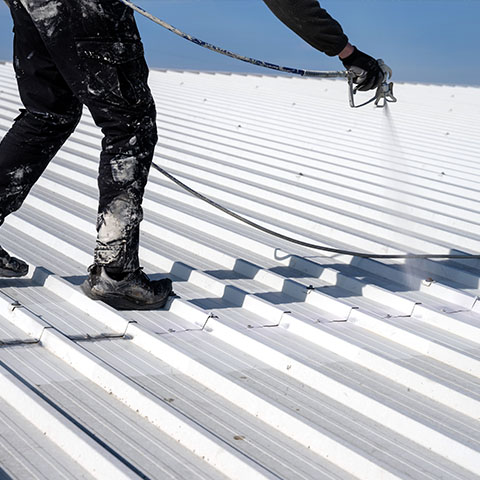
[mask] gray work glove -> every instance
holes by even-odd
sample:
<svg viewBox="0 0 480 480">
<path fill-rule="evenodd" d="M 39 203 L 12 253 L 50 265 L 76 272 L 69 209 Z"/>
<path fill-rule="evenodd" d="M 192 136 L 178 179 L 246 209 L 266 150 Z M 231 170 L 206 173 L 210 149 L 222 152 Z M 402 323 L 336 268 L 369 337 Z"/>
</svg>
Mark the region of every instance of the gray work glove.
<svg viewBox="0 0 480 480">
<path fill-rule="evenodd" d="M 377 61 L 372 57 L 362 52 L 355 47 L 352 54 L 341 60 L 346 69 L 354 74 L 353 82 L 358 85 L 357 89 L 360 91 L 365 91 L 377 88 L 383 80 L 383 73 Z"/>
</svg>

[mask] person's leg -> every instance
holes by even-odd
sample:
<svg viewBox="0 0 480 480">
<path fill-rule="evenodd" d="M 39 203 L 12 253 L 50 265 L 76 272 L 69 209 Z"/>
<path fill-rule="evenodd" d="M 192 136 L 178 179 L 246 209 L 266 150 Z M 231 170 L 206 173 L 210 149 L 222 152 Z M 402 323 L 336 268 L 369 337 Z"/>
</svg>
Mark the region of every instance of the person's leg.
<svg viewBox="0 0 480 480">
<path fill-rule="evenodd" d="M 52 60 L 28 14 L 18 1 L 10 0 L 12 18 L 14 22 L 14 64 L 20 96 L 25 107 L 0 143 L 0 225 L 8 214 L 18 209 L 37 179 L 77 125 L 81 114 L 81 105 L 65 82 Z"/>
<path fill-rule="evenodd" d="M 95 264 L 106 266 L 109 272 L 119 274 L 135 271 L 139 266 L 138 252 L 139 244 L 139 225 L 143 217 L 141 204 L 157 138 L 155 105 L 147 83 L 148 69 L 143 56 L 143 51 L 131 11 L 122 11 L 125 7 L 117 4 L 115 13 L 121 21 L 122 28 L 116 27 L 116 42 L 78 42 L 77 47 L 86 71 L 91 73 L 86 77 L 88 93 L 85 102 L 104 134 L 98 177 L 99 202 Z M 110 13 L 110 21 L 116 16 Z M 92 51 L 98 54 L 91 56 Z"/>
<path fill-rule="evenodd" d="M 116 0 L 93 0 L 86 2 L 79 0 L 66 0 L 60 4 L 41 0 L 32 1 L 24 0 L 36 26 L 63 76 L 80 101 L 88 107 L 97 125 L 101 127 L 104 135 L 98 176 L 99 200 L 97 228 L 98 234 L 93 263 L 106 267 L 113 274 L 129 273 L 139 269 L 138 251 L 139 225 L 142 219 L 142 200 L 155 145 L 157 140 L 155 105 L 147 82 L 148 71 L 138 30 L 131 10 Z"/>
<path fill-rule="evenodd" d="M 0 143 L 0 226 L 6 216 L 20 208 L 27 195 L 52 158 L 77 125 L 81 114 L 81 106 L 59 73 L 33 23 L 20 2 L 13 0 L 8 0 L 14 24 L 14 64 L 20 96 L 25 107 Z M 25 264 L 10 256 L 1 248 L 0 253 L 0 276 L 20 276 L 26 274 L 28 269 Z"/>
<path fill-rule="evenodd" d="M 157 138 L 155 120 L 155 108 L 153 102 L 147 99 L 125 111 L 111 106 L 110 117 L 106 122 L 98 121 L 103 125 L 108 124 L 103 129 L 105 136 L 100 162 L 98 182 L 100 195 L 97 225 L 97 240 L 95 252 L 95 263 L 107 267 L 109 272 L 118 274 L 135 271 L 139 266 L 138 252 L 139 244 L 139 224 L 143 218 L 142 203 L 144 192 Z M 131 66 L 121 65 L 116 69 L 135 68 L 135 63 L 141 69 L 141 62 L 135 61 Z M 91 111 L 97 118 L 95 107 Z"/>
<path fill-rule="evenodd" d="M 140 271 L 138 255 L 139 241 L 139 225 L 143 216 L 141 204 L 157 138 L 155 105 L 147 82 L 149 72 L 144 58 L 143 49 L 132 11 L 117 0 L 69 0 L 53 3 L 46 0 L 23 0 L 57 67 L 74 93 L 89 109 L 97 125 L 101 127 L 104 136 L 100 161 L 98 184 L 100 193 L 97 226 L 97 240 L 93 265 L 88 279 L 83 288 L 89 296 L 123 308 L 150 308 L 163 305 L 171 291 L 171 280 L 152 282 Z"/>
</svg>

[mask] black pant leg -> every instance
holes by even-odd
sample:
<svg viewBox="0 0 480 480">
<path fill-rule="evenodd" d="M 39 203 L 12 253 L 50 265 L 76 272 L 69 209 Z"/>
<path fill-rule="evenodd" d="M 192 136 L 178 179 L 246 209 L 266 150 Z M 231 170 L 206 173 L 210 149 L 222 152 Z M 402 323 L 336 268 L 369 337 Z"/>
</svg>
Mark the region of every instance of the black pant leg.
<svg viewBox="0 0 480 480">
<path fill-rule="evenodd" d="M 100 161 L 98 184 L 100 193 L 97 226 L 98 233 L 94 262 L 127 272 L 139 267 L 138 251 L 139 225 L 143 216 L 141 204 L 157 138 L 155 105 L 147 83 L 148 71 L 139 34 L 131 10 L 116 0 L 65 0 L 61 2 L 52 2 L 48 0 L 35 0 L 35 2 L 25 2 L 30 16 L 58 70 L 78 99 L 89 108 L 95 121 L 102 129 L 104 136 Z"/>
<path fill-rule="evenodd" d="M 0 225 L 6 216 L 19 208 L 32 187 L 55 154 L 77 125 L 81 114 L 81 106 L 57 69 L 48 52 L 31 19 L 19 1 L 11 1 L 10 5 L 14 26 L 14 65 L 20 95 L 25 108 L 0 143 Z"/>
<path fill-rule="evenodd" d="M 157 138 L 155 105 L 148 84 L 148 68 L 145 62 L 143 48 L 133 14 L 129 8 L 115 0 L 96 0 L 97 7 L 84 14 L 82 24 L 77 26 L 75 44 L 80 63 L 85 73 L 81 89 L 85 89 L 83 100 L 90 110 L 95 121 L 102 129 L 104 136 L 100 161 L 98 182 L 100 195 L 97 225 L 97 242 L 95 252 L 95 263 L 123 271 L 131 271 L 138 268 L 139 225 L 143 218 L 142 201 Z M 94 34 L 99 31 L 104 33 L 100 36 Z"/>
</svg>

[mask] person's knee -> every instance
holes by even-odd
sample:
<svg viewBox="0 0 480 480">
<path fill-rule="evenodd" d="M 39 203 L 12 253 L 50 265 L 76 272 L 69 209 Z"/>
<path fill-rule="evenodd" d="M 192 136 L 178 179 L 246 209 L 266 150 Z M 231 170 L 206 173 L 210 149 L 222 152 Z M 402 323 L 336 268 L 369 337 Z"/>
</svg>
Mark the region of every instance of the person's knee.
<svg viewBox="0 0 480 480">
<path fill-rule="evenodd" d="M 149 108 L 140 112 L 130 111 L 128 113 L 118 112 L 110 112 L 110 120 L 102 126 L 104 136 L 102 157 L 107 159 L 116 158 L 135 157 L 140 160 L 144 158 L 152 157 L 154 149 L 158 139 L 155 108 L 152 101 L 152 106 Z"/>
<path fill-rule="evenodd" d="M 38 139 L 59 135 L 69 135 L 74 131 L 80 120 L 82 112 L 80 108 L 75 108 L 65 114 L 58 114 L 54 113 L 28 110 L 22 110 L 21 114 L 15 119 L 15 123 L 20 130 L 27 129 L 35 135 Z"/>
<path fill-rule="evenodd" d="M 139 121 L 136 135 L 138 140 L 142 143 L 146 149 L 153 149 L 158 141 L 158 136 L 156 120 L 156 112 L 154 104 L 148 114 L 147 114 Z"/>
<path fill-rule="evenodd" d="M 5 172 L 23 165 L 29 165 L 36 171 L 41 172 L 77 126 L 81 116 L 81 111 L 79 107 L 64 115 L 59 115 L 46 112 L 33 111 L 29 109 L 23 109 L 11 128 L 4 137 L 0 145 L 0 172 L 5 174 Z"/>
<path fill-rule="evenodd" d="M 42 116 L 45 123 L 52 129 L 59 132 L 64 132 L 70 134 L 74 131 L 78 124 L 81 118 L 82 112 L 81 106 L 73 109 L 67 113 L 63 114 L 50 113 L 42 114 L 36 113 L 36 116 Z"/>
</svg>

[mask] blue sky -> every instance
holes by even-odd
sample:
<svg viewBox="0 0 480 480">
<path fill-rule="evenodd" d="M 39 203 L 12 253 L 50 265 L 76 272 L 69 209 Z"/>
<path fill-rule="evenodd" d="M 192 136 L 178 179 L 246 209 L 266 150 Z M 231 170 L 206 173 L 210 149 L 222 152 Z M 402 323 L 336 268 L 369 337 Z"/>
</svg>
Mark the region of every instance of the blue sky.
<svg viewBox="0 0 480 480">
<path fill-rule="evenodd" d="M 394 80 L 412 82 L 445 83 L 480 85 L 480 64 L 477 44 L 480 19 L 480 0 L 322 0 L 321 4 L 340 22 L 353 43 L 376 58 L 382 58 L 394 69 Z M 337 59 L 328 58 L 305 43 L 278 21 L 261 0 L 133 0 L 138 4 L 176 27 L 202 39 L 241 54 L 288 66 L 312 69 L 339 69 L 341 65 Z M 264 73 L 268 71 L 236 61 L 193 45 L 143 18 L 137 16 L 146 49 L 147 58 L 151 67 Z M 0 59 L 9 60 L 11 56 L 11 22 L 7 7 L 0 1 Z"/>
</svg>

